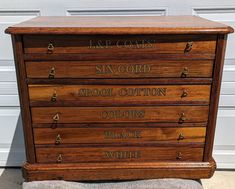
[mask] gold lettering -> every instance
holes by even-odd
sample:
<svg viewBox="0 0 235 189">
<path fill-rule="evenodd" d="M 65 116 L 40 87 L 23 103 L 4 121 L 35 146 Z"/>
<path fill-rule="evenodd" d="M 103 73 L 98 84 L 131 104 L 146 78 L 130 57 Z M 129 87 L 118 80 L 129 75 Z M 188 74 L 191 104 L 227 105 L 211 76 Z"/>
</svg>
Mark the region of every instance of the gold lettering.
<svg viewBox="0 0 235 189">
<path fill-rule="evenodd" d="M 101 118 L 106 119 L 141 119 L 145 117 L 145 110 L 113 110 L 109 111 L 102 111 L 101 114 Z"/>
<path fill-rule="evenodd" d="M 105 97 L 110 96 L 114 96 L 113 93 L 113 88 L 106 88 L 100 89 L 96 88 L 94 89 L 82 88 L 78 90 L 78 96 L 81 97 L 95 97 L 93 96 L 97 97 L 100 96 Z"/>
<path fill-rule="evenodd" d="M 77 93 L 79 97 L 97 97 L 101 96 L 101 97 L 120 96 L 160 96 L 166 96 L 167 94 L 167 88 L 123 88 L 117 89 L 117 91 L 115 94 L 113 88 L 80 88 Z"/>
<path fill-rule="evenodd" d="M 123 159 L 136 159 L 141 157 L 141 152 L 139 151 L 106 151 L 105 153 L 105 157 L 108 158 Z"/>
<path fill-rule="evenodd" d="M 167 88 L 122 88 L 118 91 L 118 95 L 121 96 L 166 96 L 166 94 Z"/>
<path fill-rule="evenodd" d="M 120 139 L 135 138 L 142 138 L 141 135 L 141 131 L 137 130 L 131 131 L 132 130 L 128 130 L 116 131 L 117 132 L 106 130 L 108 131 L 104 131 L 104 137 L 107 139 Z"/>
<path fill-rule="evenodd" d="M 155 42 L 156 44 L 155 40 L 119 40 L 115 41 L 109 40 L 102 40 L 94 41 L 90 40 L 89 43 L 88 48 L 98 49 L 102 49 L 113 48 L 113 46 L 116 46 L 118 48 L 125 48 L 129 49 L 133 48 L 135 49 L 150 48 L 154 48 Z"/>
<path fill-rule="evenodd" d="M 140 64 L 135 65 L 131 64 L 132 65 L 96 65 L 95 68 L 95 73 L 98 74 L 114 74 L 123 73 L 136 74 L 147 73 L 151 72 L 151 67 L 150 65 Z"/>
</svg>

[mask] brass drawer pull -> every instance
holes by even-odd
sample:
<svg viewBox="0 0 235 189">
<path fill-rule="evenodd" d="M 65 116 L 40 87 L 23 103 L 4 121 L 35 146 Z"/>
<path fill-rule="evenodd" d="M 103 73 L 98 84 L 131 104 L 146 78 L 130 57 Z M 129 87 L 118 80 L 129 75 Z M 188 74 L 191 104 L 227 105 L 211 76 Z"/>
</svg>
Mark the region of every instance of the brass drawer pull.
<svg viewBox="0 0 235 189">
<path fill-rule="evenodd" d="M 177 152 L 176 158 L 177 160 L 181 160 L 182 158 L 182 153 L 181 152 Z"/>
<path fill-rule="evenodd" d="M 61 140 L 62 140 L 60 135 L 59 133 L 56 137 L 55 143 L 56 145 L 61 144 Z"/>
<path fill-rule="evenodd" d="M 53 53 L 54 49 L 54 45 L 50 42 L 48 45 L 47 49 L 48 51 L 48 53 Z"/>
<path fill-rule="evenodd" d="M 181 113 L 180 115 L 179 122 L 182 123 L 185 121 L 186 121 L 185 113 Z"/>
<path fill-rule="evenodd" d="M 178 139 L 176 140 L 184 140 L 185 138 L 183 134 L 181 133 L 180 132 Z"/>
<path fill-rule="evenodd" d="M 187 97 L 188 96 L 188 92 L 185 90 L 183 90 L 183 92 L 181 96 L 181 98 Z"/>
<path fill-rule="evenodd" d="M 56 102 L 57 98 L 57 94 L 55 90 L 51 98 L 52 103 L 53 102 Z"/>
<path fill-rule="evenodd" d="M 53 117 L 53 121 L 55 122 L 59 121 L 60 118 L 58 113 L 56 113 Z"/>
<path fill-rule="evenodd" d="M 193 42 L 191 41 L 192 42 L 187 42 L 184 52 L 186 53 L 191 51 L 192 50 Z"/>
<path fill-rule="evenodd" d="M 57 158 L 57 163 L 61 163 L 63 159 L 62 156 L 62 154 L 59 154 Z"/>
<path fill-rule="evenodd" d="M 181 74 L 181 77 L 187 77 L 187 76 L 189 72 L 188 68 L 186 67 L 185 66 Z"/>
<path fill-rule="evenodd" d="M 55 67 L 52 67 L 50 70 L 49 74 L 49 78 L 52 79 L 55 77 Z"/>
</svg>

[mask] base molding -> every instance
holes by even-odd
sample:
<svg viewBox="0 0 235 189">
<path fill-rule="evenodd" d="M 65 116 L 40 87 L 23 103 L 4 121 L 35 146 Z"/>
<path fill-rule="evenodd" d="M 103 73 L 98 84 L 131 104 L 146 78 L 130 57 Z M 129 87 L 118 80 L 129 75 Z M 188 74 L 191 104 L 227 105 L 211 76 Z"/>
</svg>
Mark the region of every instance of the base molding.
<svg viewBox="0 0 235 189">
<path fill-rule="evenodd" d="M 213 175 L 216 168 L 215 160 L 208 162 L 181 162 L 183 163 L 175 162 L 158 162 L 124 163 L 93 163 L 59 164 L 33 164 L 25 163 L 23 167 L 23 175 L 26 181 L 53 180 L 68 180 L 72 181 L 93 180 L 126 180 L 145 179 L 168 178 L 175 178 L 194 179 L 209 178 Z"/>
</svg>

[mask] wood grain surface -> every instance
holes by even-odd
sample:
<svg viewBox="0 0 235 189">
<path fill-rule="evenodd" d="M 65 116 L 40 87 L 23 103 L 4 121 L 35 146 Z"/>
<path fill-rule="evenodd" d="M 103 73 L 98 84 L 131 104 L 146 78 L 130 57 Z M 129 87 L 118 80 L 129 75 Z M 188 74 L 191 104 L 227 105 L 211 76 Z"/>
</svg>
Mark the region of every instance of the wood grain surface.
<svg viewBox="0 0 235 189">
<path fill-rule="evenodd" d="M 25 62 L 26 66 L 27 78 L 43 78 L 48 79 L 50 71 L 53 66 L 55 70 L 55 74 L 54 78 L 169 78 L 173 77 L 176 78 L 180 78 L 184 77 L 182 74 L 185 68 L 189 71 L 185 77 L 188 78 L 208 78 L 212 77 L 213 64 L 214 60 L 156 60 L 145 60 L 147 59 L 138 60 L 115 60 L 93 61 L 28 61 Z"/>
<path fill-rule="evenodd" d="M 88 162 L 138 162 L 161 161 L 166 161 L 164 162 L 171 161 L 202 161 L 203 155 L 203 148 L 173 147 L 86 147 L 78 148 L 80 147 L 72 148 L 68 148 L 70 147 L 65 148 L 55 147 L 52 148 L 48 147 L 42 148 L 44 147 L 37 147 L 36 150 L 37 163 L 57 163 L 57 159 L 60 154 L 63 160 L 59 163 L 65 163 Z M 177 159 L 179 152 L 181 157 L 182 158 Z"/>
<path fill-rule="evenodd" d="M 28 181 L 53 179 L 76 180 L 121 180 L 167 178 L 181 178 L 198 179 L 211 177 L 215 171 L 216 165 L 212 157 L 212 153 L 219 97 L 227 35 L 234 31 L 231 27 L 194 16 L 150 16 L 146 17 L 138 16 L 133 17 L 127 16 L 98 17 L 77 16 L 73 17 L 39 17 L 8 28 L 5 32 L 12 34 L 12 38 L 14 51 L 26 146 L 27 163 L 23 167 L 24 178 Z"/>
<path fill-rule="evenodd" d="M 159 106 L 145 107 L 139 106 L 141 107 L 35 107 L 31 108 L 32 115 L 32 119 L 33 123 L 54 123 L 53 117 L 58 114 L 59 119 L 56 123 L 97 123 L 104 122 L 102 123 L 123 122 L 180 122 L 183 113 L 185 120 L 182 122 L 207 122 L 208 116 L 208 106 Z"/>
<path fill-rule="evenodd" d="M 205 137 L 206 127 L 181 128 L 154 128 L 146 127 L 148 128 L 132 127 L 131 126 L 128 128 L 117 128 L 113 127 L 101 128 L 58 128 L 54 129 L 50 128 L 34 128 L 34 136 L 35 144 L 38 145 L 42 144 L 55 145 L 55 144 L 60 145 L 66 144 L 93 143 L 137 143 L 135 144 L 146 142 L 163 142 L 167 143 L 173 142 L 177 143 L 194 142 L 205 142 Z M 58 143 L 58 137 L 59 136 L 60 140 Z"/>
<path fill-rule="evenodd" d="M 17 34 L 88 34 L 92 35 L 97 34 L 220 34 L 230 33 L 233 32 L 233 28 L 226 25 L 208 20 L 195 16 L 187 15 L 189 16 L 97 16 L 93 17 L 89 16 L 72 16 L 74 17 L 59 16 L 49 17 L 41 16 L 19 24 L 9 27 L 6 31 L 6 33 Z"/>
<path fill-rule="evenodd" d="M 130 54 L 137 53 L 160 54 L 166 54 L 170 53 L 175 54 L 215 54 L 216 40 L 216 35 L 160 35 L 119 35 L 112 36 L 106 35 L 49 35 L 25 35 L 23 39 L 24 43 L 24 51 L 26 54 L 31 53 L 39 53 L 46 54 L 49 56 L 52 54 L 100 54 L 100 53 L 115 56 L 115 54 L 124 53 L 128 56 Z M 48 47 L 49 43 L 53 45 L 53 50 L 48 51 Z M 187 51 L 188 42 L 192 42 L 192 47 Z"/>
<path fill-rule="evenodd" d="M 29 85 L 29 94 L 30 102 L 31 106 L 115 106 L 142 105 L 165 104 L 204 104 L 208 105 L 210 96 L 210 85 L 140 85 L 142 86 L 136 85 Z"/>
</svg>

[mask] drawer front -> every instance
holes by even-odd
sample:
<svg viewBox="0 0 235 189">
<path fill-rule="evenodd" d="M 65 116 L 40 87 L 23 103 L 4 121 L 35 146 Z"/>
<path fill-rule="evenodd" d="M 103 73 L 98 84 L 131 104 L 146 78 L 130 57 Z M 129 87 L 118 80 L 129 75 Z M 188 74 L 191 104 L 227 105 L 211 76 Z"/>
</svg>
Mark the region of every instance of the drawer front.
<svg viewBox="0 0 235 189">
<path fill-rule="evenodd" d="M 126 54 L 137 53 L 156 53 L 191 54 L 196 54 L 200 53 L 209 54 L 215 54 L 216 39 L 216 35 L 148 35 L 109 35 L 57 35 L 26 35 L 23 37 L 24 49 L 25 53 L 61 54 L 71 54 L 75 53 L 88 54 L 109 54 L 115 57 L 115 53 L 122 53 Z"/>
<path fill-rule="evenodd" d="M 183 128 L 146 128 L 134 127 L 130 126 L 129 128 L 114 128 L 110 127 L 104 128 L 58 128 L 54 129 L 50 128 L 34 128 L 34 140 L 36 145 L 47 144 L 51 145 L 56 144 L 56 145 L 67 144 L 73 144 L 100 143 L 140 143 L 147 142 L 172 143 L 176 143 L 174 144 L 189 142 L 198 142 L 205 143 L 205 135 L 206 129 L 205 127 Z"/>
<path fill-rule="evenodd" d="M 130 122 L 183 122 L 207 122 L 208 116 L 208 106 L 156 106 L 154 107 L 35 107 L 31 108 L 32 118 L 33 123 L 97 123 Z"/>
<path fill-rule="evenodd" d="M 141 85 L 143 86 L 135 85 L 29 85 L 29 90 L 30 104 L 33 106 L 93 106 L 116 105 L 114 106 L 123 105 L 131 105 L 164 104 L 168 103 L 175 104 L 182 104 L 186 103 L 195 104 L 209 104 L 210 92 L 210 85 Z"/>
<path fill-rule="evenodd" d="M 203 155 L 203 148 L 178 147 L 177 148 L 169 147 L 93 147 L 63 148 L 55 147 L 57 148 L 44 147 L 46 148 L 40 147 L 36 147 L 36 158 L 38 163 L 64 163 L 87 162 L 135 162 L 146 161 L 144 162 L 151 161 L 202 161 Z"/>
<path fill-rule="evenodd" d="M 43 61 L 33 62 L 27 61 L 26 64 L 27 77 L 30 78 L 143 78 L 176 77 L 174 78 L 187 77 L 191 78 L 198 77 L 208 78 L 212 77 L 213 60 L 136 60 L 132 61 L 122 60 L 113 60 L 107 61 Z"/>
</svg>

